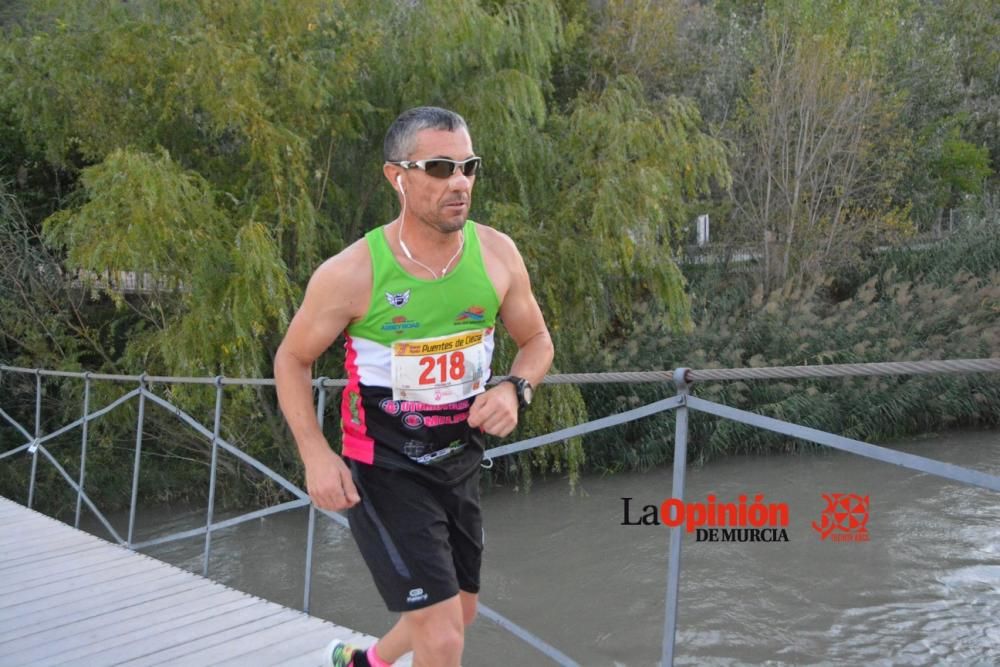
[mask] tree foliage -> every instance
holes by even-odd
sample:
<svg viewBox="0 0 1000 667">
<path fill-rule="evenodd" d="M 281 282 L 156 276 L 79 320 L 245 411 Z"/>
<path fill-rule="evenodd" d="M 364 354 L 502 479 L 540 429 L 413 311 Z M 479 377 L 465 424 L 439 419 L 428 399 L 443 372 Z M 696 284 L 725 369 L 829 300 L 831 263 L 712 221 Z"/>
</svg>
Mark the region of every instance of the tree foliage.
<svg viewBox="0 0 1000 667">
<path fill-rule="evenodd" d="M 880 22 L 865 15 L 853 3 L 823 2 L 777 4 L 763 21 L 764 37 L 757 66 L 751 78 L 737 132 L 739 151 L 734 157 L 737 185 L 736 208 L 761 244 L 764 277 L 782 281 L 856 260 L 856 248 L 876 235 L 885 224 L 893 221 L 891 195 L 899 169 L 891 162 L 899 156 L 905 137 L 896 132 L 897 105 L 879 78 L 884 62 L 875 46 L 894 29 L 892 10 L 876 3 L 875 12 L 889 14 Z"/>
<path fill-rule="evenodd" d="M 59 335 L 11 345 L 17 359 L 53 358 L 52 366 L 185 375 L 269 375 L 273 351 L 314 267 L 366 231 L 395 217 L 397 204 L 381 174 L 380 142 L 388 124 L 403 109 L 424 103 L 450 107 L 465 115 L 487 167 L 476 191 L 475 217 L 514 236 L 529 264 L 542 304 L 560 344 L 559 366 L 587 368 L 596 346 L 635 325 L 630 303 L 654 299 L 678 328 L 689 323 L 683 277 L 672 260 L 694 203 L 729 179 L 720 143 L 705 135 L 696 106 L 682 98 L 649 94 L 634 75 L 597 80 L 564 77 L 571 52 L 587 51 L 585 25 L 595 19 L 583 2 L 535 0 L 481 3 L 464 0 L 270 3 L 262 0 L 117 3 L 106 0 L 44 1 L 7 29 L 7 42 L 0 54 L 1 107 L 32 159 L 32 171 L 62 173 L 69 187 L 46 220 L 30 220 L 37 248 L 56 257 L 66 289 L 97 297 L 79 327 L 110 332 L 102 345 L 47 350 Z M 563 424 L 585 416 L 577 391 L 554 389 L 549 419 Z M 128 295 L 94 278 L 124 272 L 153 276 L 154 290 Z M 525 469 L 578 468 L 579 442 L 560 455 L 538 454 Z M 340 375 L 336 350 L 317 367 L 317 374 Z M 498 369 L 508 364 L 513 352 L 509 343 L 498 347 Z M 27 322 L 27 310 L 12 316 Z M 269 426 L 258 437 L 274 436 Z"/>
<path fill-rule="evenodd" d="M 303 282 L 317 263 L 366 230 L 395 216 L 395 203 L 380 176 L 378 142 L 391 119 L 403 108 L 427 103 L 453 107 L 468 117 L 479 150 L 488 158 L 488 175 L 478 191 L 482 221 L 509 228 L 533 259 L 556 319 L 559 305 L 590 303 L 588 314 L 570 309 L 570 316 L 608 327 L 628 317 L 628 303 L 638 296 L 655 295 L 685 322 L 683 280 L 674 266 L 665 261 L 694 200 L 727 175 L 720 149 L 700 131 L 698 111 L 688 102 L 672 98 L 653 105 L 633 78 L 579 91 L 565 114 L 549 106 L 553 62 L 564 45 L 564 18 L 553 3 L 535 0 L 486 6 L 462 1 L 274 4 L 249 0 L 223 5 L 205 1 L 127 4 L 81 1 L 46 5 L 24 32 L 15 32 L 6 58 L 10 100 L 25 133 L 52 163 L 80 169 L 75 201 L 47 221 L 47 241 L 64 249 L 72 269 L 152 272 L 170 288 L 140 307 L 142 335 L 130 343 L 131 362 L 177 372 L 260 373 Z M 568 280 L 566 262 L 580 268 L 580 251 L 599 253 L 596 280 Z M 572 242 L 581 227 L 596 231 L 585 249 Z M 554 239 L 566 255 L 539 262 Z M 603 146 L 600 136 L 621 136 Z M 541 227 L 549 237 L 525 233 Z"/>
<path fill-rule="evenodd" d="M 365 232 L 396 217 L 398 204 L 381 173 L 380 143 L 390 121 L 405 108 L 426 103 L 450 107 L 465 115 L 486 166 L 476 188 L 472 214 L 512 236 L 522 250 L 557 343 L 558 370 L 603 370 L 621 361 L 606 353 L 665 325 L 673 336 L 700 326 L 707 308 L 677 265 L 696 213 L 711 212 L 713 241 L 752 244 L 763 257 L 754 281 L 764 290 L 824 274 L 852 275 L 876 246 L 939 224 L 946 208 L 995 201 L 1000 141 L 999 9 L 989 0 L 943 3 L 920 0 L 717 0 L 710 2 L 623 0 L 437 0 L 178 1 L 41 0 L 11 3 L 0 15 L 0 237 L 2 241 L 0 354 L 4 361 L 71 369 L 206 375 L 270 375 L 271 355 L 314 267 Z M 608 404 L 604 397 L 561 387 L 547 396 L 549 413 L 531 415 L 526 433 L 576 421 Z M 248 393 L 237 400 L 248 414 L 263 409 L 263 425 L 240 430 L 247 446 L 288 456 L 271 396 Z M 583 455 L 578 441 L 568 449 L 522 457 L 517 470 L 577 470 Z M 101 276 L 132 272 L 151 277 L 155 289 L 126 294 Z M 342 361 L 336 348 L 316 366 L 317 375 L 339 376 Z M 514 353 L 509 342 L 498 344 L 497 367 L 503 369 Z M 210 398 L 178 390 L 178 398 L 202 407 Z M 630 453 L 640 467 L 658 453 Z"/>
</svg>

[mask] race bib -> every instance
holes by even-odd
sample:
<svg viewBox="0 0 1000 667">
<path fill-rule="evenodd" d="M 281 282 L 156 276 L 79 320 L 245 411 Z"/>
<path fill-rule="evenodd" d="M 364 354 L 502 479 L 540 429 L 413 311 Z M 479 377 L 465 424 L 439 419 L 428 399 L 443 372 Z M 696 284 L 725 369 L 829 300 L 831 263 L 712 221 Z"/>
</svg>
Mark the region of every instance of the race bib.
<svg viewBox="0 0 1000 667">
<path fill-rule="evenodd" d="M 435 405 L 447 404 L 468 398 L 484 391 L 487 368 L 487 354 L 484 342 L 485 330 L 475 330 L 439 337 L 397 342 L 393 343 L 391 363 L 393 400 L 415 401 Z"/>
</svg>

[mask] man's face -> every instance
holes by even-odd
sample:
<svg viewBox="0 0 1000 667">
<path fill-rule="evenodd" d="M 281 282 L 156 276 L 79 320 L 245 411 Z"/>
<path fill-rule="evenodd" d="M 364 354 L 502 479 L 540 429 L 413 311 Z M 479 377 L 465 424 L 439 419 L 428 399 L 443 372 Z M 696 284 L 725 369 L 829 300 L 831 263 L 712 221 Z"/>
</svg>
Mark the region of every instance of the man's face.
<svg viewBox="0 0 1000 667">
<path fill-rule="evenodd" d="M 469 213 L 475 176 L 467 177 L 458 168 L 447 178 L 436 178 L 415 167 L 408 169 L 397 167 L 389 179 L 395 182 L 395 175 L 401 175 L 405 194 L 406 211 L 422 222 L 441 232 L 454 232 L 462 229 Z M 415 148 L 407 159 L 412 161 L 442 158 L 461 161 L 474 156 L 471 139 L 467 131 L 463 129 L 453 131 L 428 129 L 417 132 Z"/>
</svg>

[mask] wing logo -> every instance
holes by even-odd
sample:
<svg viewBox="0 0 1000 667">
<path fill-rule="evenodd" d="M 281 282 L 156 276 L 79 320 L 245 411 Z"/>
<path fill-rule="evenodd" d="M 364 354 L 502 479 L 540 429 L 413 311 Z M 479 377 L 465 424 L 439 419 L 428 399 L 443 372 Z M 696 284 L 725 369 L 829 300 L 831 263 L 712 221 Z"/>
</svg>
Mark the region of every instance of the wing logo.
<svg viewBox="0 0 1000 667">
<path fill-rule="evenodd" d="M 410 299 L 411 290 L 406 290 L 404 293 L 398 293 L 386 292 L 385 295 L 389 304 L 396 308 L 400 308 L 406 305 Z"/>
</svg>

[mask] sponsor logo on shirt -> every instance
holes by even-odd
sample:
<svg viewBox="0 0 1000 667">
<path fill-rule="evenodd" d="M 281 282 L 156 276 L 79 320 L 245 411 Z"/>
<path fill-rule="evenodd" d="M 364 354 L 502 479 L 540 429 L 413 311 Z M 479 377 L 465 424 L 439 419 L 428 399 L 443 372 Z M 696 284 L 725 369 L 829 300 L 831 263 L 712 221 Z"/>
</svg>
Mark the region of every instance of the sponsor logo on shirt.
<svg viewBox="0 0 1000 667">
<path fill-rule="evenodd" d="M 420 328 L 419 322 L 410 320 L 403 316 L 395 316 L 391 322 L 385 324 L 380 328 L 384 331 L 394 331 L 398 334 L 402 333 L 404 330 Z"/>
<path fill-rule="evenodd" d="M 472 305 L 462 311 L 456 318 L 454 324 L 460 324 L 468 322 L 474 323 L 477 322 L 482 322 L 485 318 L 485 308 L 477 305 Z"/>
<path fill-rule="evenodd" d="M 411 290 L 408 290 L 402 293 L 396 293 L 386 292 L 385 295 L 389 304 L 396 308 L 400 308 L 407 304 L 410 298 Z"/>
</svg>

